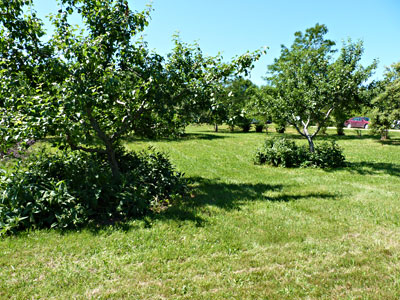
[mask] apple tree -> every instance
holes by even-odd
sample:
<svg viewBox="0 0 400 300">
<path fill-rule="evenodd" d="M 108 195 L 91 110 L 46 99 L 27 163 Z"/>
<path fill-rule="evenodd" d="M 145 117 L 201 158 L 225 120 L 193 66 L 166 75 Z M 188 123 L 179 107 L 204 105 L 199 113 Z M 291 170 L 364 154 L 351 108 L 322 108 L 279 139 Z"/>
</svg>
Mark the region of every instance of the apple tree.
<svg viewBox="0 0 400 300">
<path fill-rule="evenodd" d="M 373 99 L 372 103 L 373 107 L 372 114 L 372 130 L 380 134 L 382 140 L 388 139 L 388 132 L 391 127 L 398 125 L 397 123 L 400 119 L 400 63 L 394 63 L 389 69 L 388 67 L 385 74 L 385 78 L 382 83 L 384 87 L 382 92 Z"/>
<path fill-rule="evenodd" d="M 317 24 L 313 27 L 308 29 L 304 32 L 295 32 L 295 39 L 290 49 L 282 45 L 280 57 L 269 67 L 270 75 L 269 80 L 273 86 L 278 89 L 278 94 L 276 106 L 280 108 L 288 123 L 293 125 L 299 133 L 308 140 L 310 152 L 314 152 L 314 138 L 324 126 L 335 109 L 342 110 L 347 108 L 348 101 L 353 102 L 347 97 L 356 97 L 361 83 L 369 77 L 374 66 L 364 69 L 358 66 L 358 62 L 362 52 L 362 48 L 360 44 L 345 46 L 342 50 L 341 54 L 335 61 L 335 43 L 331 40 L 324 38 L 328 31 L 325 25 Z M 310 126 L 315 126 L 314 130 Z"/>
<path fill-rule="evenodd" d="M 26 5 L 32 5 L 32 0 L 21 1 L 0 1 L 2 11 L 0 23 L 2 33 L 1 44 L 1 79 L 2 84 L 1 99 L 1 136 L 5 141 L 10 137 L 20 140 L 31 138 L 40 138 L 51 134 L 57 146 L 106 156 L 115 180 L 120 178 L 120 168 L 116 157 L 122 138 L 132 132 L 149 136 L 169 135 L 178 131 L 191 121 L 198 110 L 208 107 L 215 91 L 227 78 L 247 72 L 261 55 L 261 50 L 236 57 L 229 63 L 223 62 L 221 56 L 211 57 L 205 56 L 197 45 L 184 44 L 175 36 L 175 47 L 166 58 L 148 50 L 140 35 L 149 22 L 150 9 L 139 12 L 133 11 L 125 0 L 62 0 L 60 10 L 50 18 L 55 29 L 48 42 L 44 43 L 40 38 L 45 33 L 33 10 L 26 16 Z M 81 16 L 83 28 L 71 24 L 71 16 L 74 12 Z"/>
</svg>

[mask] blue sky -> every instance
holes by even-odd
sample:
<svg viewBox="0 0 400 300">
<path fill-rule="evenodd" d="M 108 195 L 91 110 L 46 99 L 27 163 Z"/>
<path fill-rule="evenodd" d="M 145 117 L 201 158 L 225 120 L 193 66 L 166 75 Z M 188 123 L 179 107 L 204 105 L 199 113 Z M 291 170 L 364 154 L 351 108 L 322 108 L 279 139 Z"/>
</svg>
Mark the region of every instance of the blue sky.
<svg viewBox="0 0 400 300">
<path fill-rule="evenodd" d="M 150 48 L 163 55 L 169 52 L 173 46 L 171 41 L 172 35 L 178 31 L 183 41 L 188 42 L 198 41 L 204 53 L 215 56 L 220 51 L 226 60 L 234 56 L 266 46 L 270 47 L 268 53 L 258 61 L 251 75 L 251 81 L 262 86 L 267 68 L 280 53 L 280 44 L 290 46 L 293 40 L 293 34 L 297 31 L 302 31 L 318 23 L 327 25 L 329 32 L 327 37 L 333 40 L 340 46 L 342 41 L 350 38 L 355 41 L 360 39 L 364 41 L 365 52 L 362 63 L 366 65 L 371 63 L 374 58 L 380 59 L 375 78 L 381 78 L 384 71 L 384 67 L 400 60 L 400 0 L 338 0 L 334 1 L 318 0 L 283 0 L 277 1 L 263 0 L 203 0 L 199 1 L 183 0 L 153 0 L 152 5 L 153 9 L 151 22 L 145 32 L 145 38 Z M 43 16 L 56 9 L 56 1 L 34 0 L 35 6 L 39 14 Z M 129 0 L 130 7 L 136 10 L 143 10 L 150 2 L 146 0 Z"/>
</svg>

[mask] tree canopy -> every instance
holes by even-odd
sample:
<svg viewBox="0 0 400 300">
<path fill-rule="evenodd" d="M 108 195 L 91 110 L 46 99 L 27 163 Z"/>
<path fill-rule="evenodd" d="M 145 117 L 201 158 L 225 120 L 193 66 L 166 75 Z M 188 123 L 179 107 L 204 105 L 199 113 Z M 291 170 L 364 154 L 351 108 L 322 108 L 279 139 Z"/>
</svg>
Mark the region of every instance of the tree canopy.
<svg viewBox="0 0 400 300">
<path fill-rule="evenodd" d="M 394 63 L 389 69 L 388 67 L 385 74 L 385 78 L 382 83 L 383 87 L 382 91 L 372 102 L 373 107 L 372 114 L 372 128 L 375 132 L 379 132 L 381 136 L 381 139 L 388 139 L 388 130 L 393 126 L 398 124 L 394 123 L 400 120 L 400 62 L 398 63 Z"/>
<path fill-rule="evenodd" d="M 332 65 L 332 69 L 330 73 L 332 77 L 333 83 L 337 85 L 333 90 L 333 96 L 336 104 L 332 114 L 335 120 L 338 135 L 343 135 L 344 122 L 349 118 L 354 111 L 360 111 L 364 106 L 368 104 L 370 100 L 367 92 L 373 83 L 367 85 L 366 83 L 377 66 L 377 60 L 367 67 L 363 67 L 360 63 L 364 50 L 362 41 L 354 43 L 350 40 L 344 44 L 340 50 L 340 55 Z"/>
<path fill-rule="evenodd" d="M 0 120 L 2 129 L 1 136 L 3 140 L 19 140 L 31 138 L 40 138 L 48 134 L 52 135 L 56 144 L 61 147 L 106 155 L 115 178 L 119 177 L 119 167 L 115 156 L 122 137 L 133 131 L 138 134 L 155 136 L 176 133 L 191 121 L 197 110 L 209 106 L 214 92 L 225 80 L 239 74 L 248 72 L 262 53 L 260 50 L 237 57 L 228 63 L 223 62 L 221 56 L 211 57 L 205 56 L 197 44 L 190 45 L 182 42 L 178 37 L 174 37 L 175 47 L 166 58 L 148 50 L 140 34 L 149 23 L 150 9 L 141 12 L 133 11 L 125 0 L 62 0 L 59 12 L 50 18 L 55 28 L 54 33 L 46 44 L 41 40 L 44 30 L 34 11 L 27 8 L 33 1 L 0 1 L 2 13 L 0 19 L 2 35 L 0 47 L 1 63 L 0 78 L 2 83 Z M 82 16 L 83 29 L 70 23 L 72 13 L 78 13 Z"/>
</svg>

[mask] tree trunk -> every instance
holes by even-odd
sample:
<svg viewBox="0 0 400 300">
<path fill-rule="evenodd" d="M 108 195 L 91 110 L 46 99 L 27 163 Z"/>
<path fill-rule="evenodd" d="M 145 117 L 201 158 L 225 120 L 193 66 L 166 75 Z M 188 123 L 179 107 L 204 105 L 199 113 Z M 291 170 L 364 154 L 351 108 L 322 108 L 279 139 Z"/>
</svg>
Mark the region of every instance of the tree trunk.
<svg viewBox="0 0 400 300">
<path fill-rule="evenodd" d="M 339 109 L 340 110 L 336 109 L 334 113 L 336 130 L 337 130 L 337 135 L 342 136 L 346 135 L 345 134 L 344 129 L 344 124 L 347 119 L 347 117 L 343 112 L 343 111 Z"/>
<path fill-rule="evenodd" d="M 387 140 L 389 138 L 388 135 L 388 130 L 382 130 L 381 133 L 381 140 Z"/>
<path fill-rule="evenodd" d="M 344 128 L 343 123 L 339 123 L 341 124 L 336 124 L 337 134 L 337 135 L 342 136 L 346 135 L 345 134 L 344 132 Z"/>
<path fill-rule="evenodd" d="M 119 166 L 116 157 L 115 151 L 111 144 L 106 146 L 108 147 L 106 148 L 108 161 L 112 171 L 113 177 L 116 181 L 119 181 L 121 176 Z"/>
<path fill-rule="evenodd" d="M 72 151 L 78 150 L 94 154 L 92 153 L 102 154 L 102 155 L 106 154 L 107 156 L 108 163 L 112 171 L 113 177 L 116 181 L 119 181 L 120 177 L 120 172 L 118 163 L 116 157 L 116 155 L 113 144 L 111 143 L 109 139 L 101 140 L 103 141 L 105 146 L 106 146 L 106 150 L 103 149 L 89 148 L 81 146 L 77 146 L 73 141 L 70 135 L 66 134 L 66 140 L 70 147 Z"/>
<path fill-rule="evenodd" d="M 218 132 L 218 125 L 219 124 L 215 123 L 215 132 Z"/>
<path fill-rule="evenodd" d="M 118 182 L 120 179 L 120 172 L 117 160 L 116 161 L 115 148 L 111 137 L 107 136 L 107 134 L 100 127 L 95 117 L 93 116 L 92 111 L 90 107 L 87 108 L 87 113 L 91 124 L 93 128 L 96 132 L 98 137 L 102 140 L 106 148 L 106 152 L 109 164 L 111 168 L 113 176 L 113 179 Z"/>
<path fill-rule="evenodd" d="M 308 141 L 309 145 L 309 149 L 311 153 L 314 153 L 315 151 L 314 144 L 312 139 L 310 135 L 307 135 L 306 137 Z"/>
<path fill-rule="evenodd" d="M 307 122 L 307 124 L 304 124 L 303 122 L 303 131 L 302 135 L 306 137 L 308 141 L 309 145 L 309 149 L 311 153 L 314 153 L 315 150 L 313 140 L 313 136 L 309 134 L 308 129 L 308 124 L 310 122 Z M 317 131 L 316 130 L 315 134 L 320 130 L 320 126 L 318 126 Z M 296 125 L 296 129 L 300 132 L 297 126 Z"/>
</svg>

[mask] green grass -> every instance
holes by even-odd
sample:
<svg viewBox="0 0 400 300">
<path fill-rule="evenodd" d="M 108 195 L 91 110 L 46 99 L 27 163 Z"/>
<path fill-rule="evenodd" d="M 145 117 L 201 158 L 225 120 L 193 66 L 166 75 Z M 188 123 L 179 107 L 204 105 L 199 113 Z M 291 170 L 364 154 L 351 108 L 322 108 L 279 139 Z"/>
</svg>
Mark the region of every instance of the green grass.
<svg viewBox="0 0 400 300">
<path fill-rule="evenodd" d="M 193 127 L 187 129 L 188 135 L 180 140 L 149 141 L 133 139 L 127 141 L 126 146 L 131 149 L 142 149 L 151 145 L 168 152 L 173 163 L 192 180 L 195 188 L 191 199 L 162 213 L 115 227 L 105 227 L 98 230 L 85 229 L 79 232 L 35 231 L 0 240 L 0 298 L 5 299 L 98 299 L 122 298 L 131 299 L 400 299 L 400 135 L 392 134 L 392 140 L 383 144 L 365 130 L 360 138 L 353 130 L 346 131 L 346 137 L 338 138 L 330 130 L 328 135 L 317 140 L 337 139 L 344 152 L 350 167 L 337 170 L 305 169 L 287 169 L 252 165 L 252 155 L 266 137 L 265 133 L 232 133 L 225 131 L 214 133 L 211 127 Z M 292 130 L 287 135 L 304 142 Z"/>
</svg>

